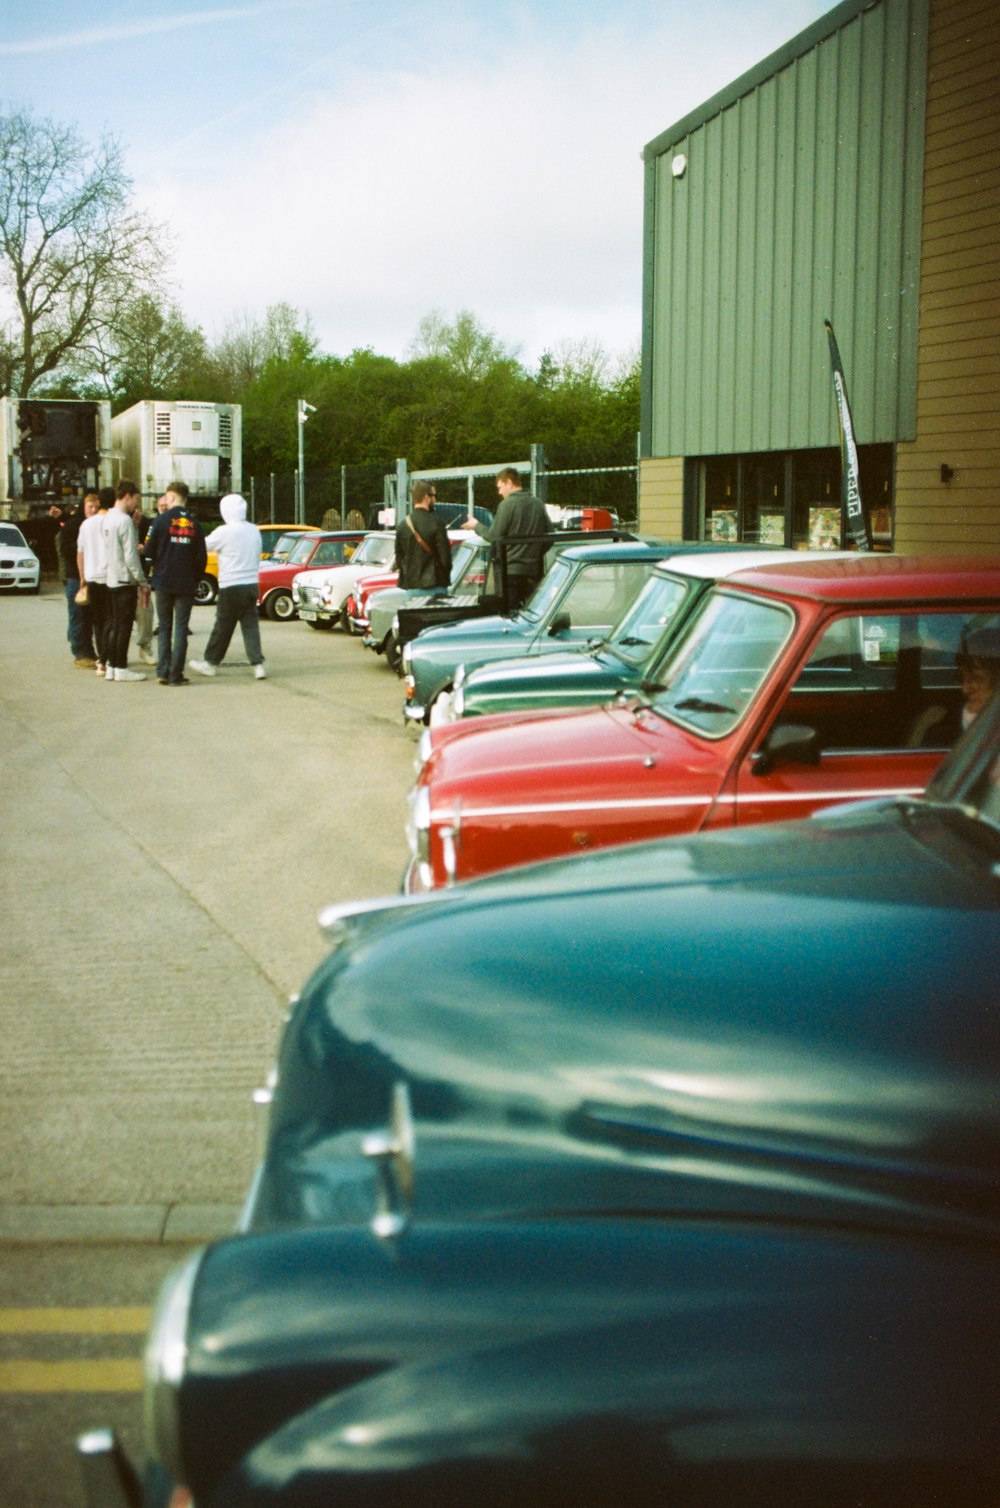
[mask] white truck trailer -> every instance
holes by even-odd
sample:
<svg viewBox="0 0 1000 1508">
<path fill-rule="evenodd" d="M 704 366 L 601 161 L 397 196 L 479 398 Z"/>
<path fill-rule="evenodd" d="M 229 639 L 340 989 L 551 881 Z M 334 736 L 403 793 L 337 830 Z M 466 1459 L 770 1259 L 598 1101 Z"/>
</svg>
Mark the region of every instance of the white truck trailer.
<svg viewBox="0 0 1000 1508">
<path fill-rule="evenodd" d="M 85 491 L 113 484 L 111 409 L 108 401 L 0 396 L 0 516 L 22 520 L 44 514 L 51 505 L 80 497 Z"/>
<path fill-rule="evenodd" d="M 220 498 L 230 492 L 242 490 L 242 434 L 240 405 L 191 401 L 142 400 L 111 419 L 112 444 L 115 457 L 115 481 L 125 476 L 137 482 L 143 497 L 143 512 L 154 513 L 156 500 L 175 479 L 187 483 L 193 502 L 205 518 L 217 507 Z"/>
</svg>

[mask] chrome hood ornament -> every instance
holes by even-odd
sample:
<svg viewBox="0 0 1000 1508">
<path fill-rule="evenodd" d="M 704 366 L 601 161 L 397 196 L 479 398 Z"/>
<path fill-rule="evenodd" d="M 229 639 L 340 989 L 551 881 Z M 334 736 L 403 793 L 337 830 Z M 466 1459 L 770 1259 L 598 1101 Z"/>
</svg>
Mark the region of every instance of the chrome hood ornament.
<svg viewBox="0 0 1000 1508">
<path fill-rule="evenodd" d="M 363 1155 L 374 1162 L 376 1170 L 376 1211 L 372 1221 L 372 1230 L 381 1239 L 397 1237 L 407 1228 L 412 1211 L 414 1186 L 415 1133 L 408 1086 L 400 1080 L 393 1088 L 390 1109 L 389 1127 L 387 1133 L 373 1133 L 365 1137 L 362 1146 Z"/>
</svg>

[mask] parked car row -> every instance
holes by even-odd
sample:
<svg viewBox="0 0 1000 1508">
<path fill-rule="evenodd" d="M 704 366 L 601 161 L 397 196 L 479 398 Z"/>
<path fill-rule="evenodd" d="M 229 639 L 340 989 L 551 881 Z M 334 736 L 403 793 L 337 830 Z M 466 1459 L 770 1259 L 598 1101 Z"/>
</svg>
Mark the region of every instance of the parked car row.
<svg viewBox="0 0 1000 1508">
<path fill-rule="evenodd" d="M 265 1091 L 269 1123 L 238 1233 L 197 1252 L 164 1287 L 147 1350 L 148 1504 L 246 1505 L 486 1504 L 490 1508 L 605 1508 L 605 1504 L 983 1505 L 1000 1499 L 1000 1369 L 995 1296 L 1000 1210 L 1000 688 L 1000 561 L 716 551 L 643 540 L 567 548 L 517 616 L 478 615 L 402 638 L 406 722 L 425 721 L 410 804 L 408 894 L 328 908 L 319 918 L 331 951 L 293 1002 Z M 406 610 L 435 612 L 463 578 L 445 596 L 415 601 L 385 587 L 366 601 L 369 640 Z M 107 1503 L 122 1459 L 110 1436 L 87 1464 Z M 489 575 L 478 544 L 455 549 L 455 571 Z"/>
</svg>

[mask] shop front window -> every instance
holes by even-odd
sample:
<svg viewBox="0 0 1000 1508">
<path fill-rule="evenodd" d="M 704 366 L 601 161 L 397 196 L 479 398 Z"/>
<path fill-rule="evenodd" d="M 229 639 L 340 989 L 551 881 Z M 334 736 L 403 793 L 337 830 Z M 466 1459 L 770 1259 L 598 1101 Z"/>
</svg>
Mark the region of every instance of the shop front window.
<svg viewBox="0 0 1000 1508">
<path fill-rule="evenodd" d="M 821 449 L 711 457 L 689 460 L 689 536 L 715 543 L 742 542 L 768 548 L 789 544 L 798 549 L 837 549 L 847 547 L 842 516 L 839 447 Z M 892 444 L 859 446 L 860 485 L 873 550 L 891 550 L 893 534 L 892 486 L 894 455 Z"/>
</svg>

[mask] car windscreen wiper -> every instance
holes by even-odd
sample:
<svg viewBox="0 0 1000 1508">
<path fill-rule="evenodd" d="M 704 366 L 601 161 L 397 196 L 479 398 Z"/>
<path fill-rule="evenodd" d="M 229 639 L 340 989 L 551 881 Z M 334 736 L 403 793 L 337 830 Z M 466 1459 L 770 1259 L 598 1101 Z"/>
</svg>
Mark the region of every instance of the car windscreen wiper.
<svg viewBox="0 0 1000 1508">
<path fill-rule="evenodd" d="M 735 713 L 736 708 L 700 697 L 694 696 L 670 705 L 672 711 L 689 710 L 707 713 L 730 714 Z"/>
</svg>

